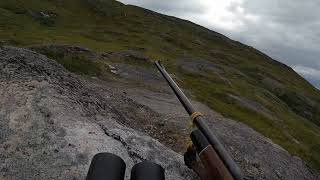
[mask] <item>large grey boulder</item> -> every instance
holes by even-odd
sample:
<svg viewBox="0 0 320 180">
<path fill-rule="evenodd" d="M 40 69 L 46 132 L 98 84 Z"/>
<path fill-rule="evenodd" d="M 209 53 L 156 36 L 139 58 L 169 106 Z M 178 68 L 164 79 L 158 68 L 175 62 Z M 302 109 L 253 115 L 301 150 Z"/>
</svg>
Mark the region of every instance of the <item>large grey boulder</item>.
<svg viewBox="0 0 320 180">
<path fill-rule="evenodd" d="M 196 179 L 195 175 L 184 165 L 182 156 L 171 150 L 147 135 L 117 123 L 118 112 L 112 108 L 110 100 L 111 92 L 104 92 L 106 96 L 102 97 L 94 91 L 89 88 L 80 80 L 54 61 L 44 56 L 28 50 L 10 47 L 2 47 L 0 51 L 0 179 L 84 179 L 86 175 L 91 159 L 97 152 L 110 152 L 121 156 L 127 164 L 126 179 L 129 179 L 130 169 L 135 163 L 145 160 L 151 160 L 162 165 L 166 170 L 166 176 L 168 180 L 187 179 Z M 124 98 L 119 95 L 119 99 Z"/>
</svg>

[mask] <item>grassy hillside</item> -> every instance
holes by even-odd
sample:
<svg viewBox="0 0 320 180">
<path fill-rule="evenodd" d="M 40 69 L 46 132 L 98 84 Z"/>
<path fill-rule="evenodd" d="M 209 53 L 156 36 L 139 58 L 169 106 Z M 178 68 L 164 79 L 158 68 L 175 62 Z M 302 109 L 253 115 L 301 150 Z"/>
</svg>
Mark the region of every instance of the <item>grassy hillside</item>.
<svg viewBox="0 0 320 180">
<path fill-rule="evenodd" d="M 102 52 L 109 51 L 133 50 L 141 52 L 154 59 L 166 60 L 165 64 L 171 72 L 175 74 L 180 85 L 192 92 L 194 97 L 203 102 L 223 115 L 245 123 L 259 132 L 270 138 L 293 154 L 301 157 L 307 161 L 314 167 L 320 169 L 320 93 L 312 86 L 290 68 L 274 60 L 252 48 L 227 38 L 222 35 L 189 22 L 166 16 L 133 6 L 126 6 L 118 2 L 110 0 L 12 0 L 8 1 L 0 1 L 0 44 L 6 44 L 25 47 L 44 44 L 75 44 Z M 92 73 L 99 70 L 99 64 L 95 64 L 89 69 L 83 68 L 91 64 L 84 58 L 63 61 L 63 57 L 57 57 L 58 61 L 74 72 Z"/>
</svg>

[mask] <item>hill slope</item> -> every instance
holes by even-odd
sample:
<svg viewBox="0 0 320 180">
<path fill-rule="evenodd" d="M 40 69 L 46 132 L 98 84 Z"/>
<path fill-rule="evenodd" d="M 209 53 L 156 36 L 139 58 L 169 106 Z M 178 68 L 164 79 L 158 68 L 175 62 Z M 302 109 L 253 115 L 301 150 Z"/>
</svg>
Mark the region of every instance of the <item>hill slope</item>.
<svg viewBox="0 0 320 180">
<path fill-rule="evenodd" d="M 175 18 L 166 16 L 133 6 L 126 6 L 118 2 L 110 0 L 71 0 L 67 1 L 55 0 L 0 1 L 0 40 L 2 44 L 6 44 L 26 47 L 45 44 L 76 44 L 102 52 L 120 52 L 123 56 L 114 56 L 110 53 L 106 54 L 111 57 L 112 62 L 124 62 L 148 69 L 153 68 L 151 62 L 143 60 L 145 56 L 155 59 L 162 59 L 170 72 L 174 73 L 177 81 L 196 99 L 206 104 L 211 108 L 225 116 L 243 122 L 277 143 L 294 155 L 298 155 L 310 163 L 313 167 L 320 168 L 320 93 L 312 86 L 290 68 L 270 58 L 259 51 L 192 23 Z M 119 76 L 104 72 L 105 65 L 99 60 L 92 57 L 77 55 L 72 55 L 49 48 L 38 48 L 38 50 L 61 63 L 69 70 L 82 74 L 99 77 L 100 79 L 113 80 Z M 141 86 L 141 82 L 133 82 Z M 139 58 L 135 58 L 138 51 Z"/>
<path fill-rule="evenodd" d="M 0 179 L 84 179 L 88 169 L 90 161 L 95 153 L 102 152 L 110 152 L 121 156 L 127 164 L 126 180 L 129 180 L 130 169 L 134 164 L 143 160 L 150 160 L 161 164 L 166 170 L 166 180 L 193 180 L 197 179 L 193 172 L 183 164 L 183 156 L 170 149 L 180 152 L 185 150 L 189 130 L 188 117 L 183 108 L 170 90 L 157 72 L 152 70 L 142 71 L 136 66 L 120 63 L 112 63 L 110 58 L 101 57 L 105 63 L 114 65 L 113 71 L 117 71 L 121 77 L 114 81 L 105 81 L 94 78 L 83 77 L 69 72 L 55 61 L 35 52 L 24 49 L 3 46 L 0 50 L 0 137 Z M 293 156 L 276 144 L 242 123 L 227 119 L 216 113 L 200 102 L 193 101 L 196 107 L 202 111 L 208 120 L 208 125 L 226 147 L 243 171 L 244 175 L 255 179 L 278 179 L 284 180 L 298 179 L 319 180 L 319 174 L 310 169 L 301 159 Z M 153 83 L 153 90 L 149 90 L 142 86 L 138 87 L 130 83 L 135 79 L 139 81 L 138 77 Z M 81 48 L 62 46 L 77 53 L 85 52 L 98 57 L 99 54 Z"/>
</svg>

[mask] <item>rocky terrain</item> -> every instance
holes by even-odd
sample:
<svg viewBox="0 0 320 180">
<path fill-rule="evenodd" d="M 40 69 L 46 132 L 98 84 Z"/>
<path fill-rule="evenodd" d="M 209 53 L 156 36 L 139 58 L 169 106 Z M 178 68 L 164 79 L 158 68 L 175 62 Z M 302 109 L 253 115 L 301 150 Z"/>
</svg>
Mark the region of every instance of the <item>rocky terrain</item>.
<svg viewBox="0 0 320 180">
<path fill-rule="evenodd" d="M 166 170 L 166 176 L 168 180 L 187 179 L 198 179 L 184 164 L 181 153 L 184 151 L 188 129 L 188 117 L 175 97 L 165 85 L 159 74 L 154 70 L 141 71 L 132 64 L 115 63 L 107 60 L 111 57 L 106 55 L 104 61 L 109 65 L 104 68 L 117 78 L 104 79 L 91 76 L 81 76 L 70 72 L 54 60 L 30 50 L 6 46 L 0 48 L 0 179 L 84 179 L 91 159 L 97 152 L 112 152 L 122 157 L 127 163 L 127 176 L 128 180 L 130 169 L 134 163 L 144 160 L 152 160 L 162 165 Z M 226 119 L 200 102 L 192 102 L 204 113 L 212 130 L 221 140 L 236 161 L 241 167 L 245 175 L 254 179 L 302 179 L 315 180 L 320 178 L 319 174 L 307 166 L 300 158 L 291 155 L 282 148 L 244 124 L 230 119 Z M 148 84 L 152 83 L 152 87 L 132 85 L 132 79 L 142 80 Z"/>
<path fill-rule="evenodd" d="M 12 0 L 8 1 L 0 1 L 0 44 L 33 49 L 55 60 L 69 71 L 79 75 L 89 77 L 89 80 L 96 79 L 109 82 L 117 82 L 116 88 L 120 84 L 125 84 L 124 89 L 130 87 L 146 89 L 162 93 L 169 93 L 168 89 L 161 88 L 162 78 L 157 75 L 151 60 L 162 60 L 180 86 L 187 90 L 189 96 L 207 106 L 225 117 L 244 123 L 283 148 L 293 155 L 302 158 L 310 167 L 320 170 L 320 91 L 314 87 L 289 67 L 271 58 L 267 55 L 251 47 L 231 39 L 219 33 L 205 28 L 191 22 L 160 14 L 143 8 L 123 4 L 114 0 L 70 0 L 66 1 L 56 0 Z M 182 138 L 178 135 L 170 137 L 166 145 L 171 145 L 175 151 L 180 152 L 181 147 L 173 141 Z M 127 123 L 138 127 L 139 123 L 133 122 Z M 128 115 L 131 119 L 140 114 Z M 159 116 L 151 115 L 152 120 Z M 119 106 L 127 105 L 120 102 Z M 157 138 L 167 139 L 158 135 Z M 170 127 L 163 130 L 170 131 Z M 152 126 L 145 128 L 151 130 Z"/>
<path fill-rule="evenodd" d="M 161 60 L 178 84 L 207 117 L 211 128 L 223 142 L 234 158 L 241 166 L 246 176 L 258 179 L 319 179 L 320 161 L 320 91 L 300 76 L 290 67 L 249 46 L 233 40 L 221 34 L 188 21 L 157 13 L 140 7 L 123 4 L 115 0 L 12 0 L 0 2 L 0 45 L 1 49 L 0 132 L 0 175 L 5 179 L 33 179 L 38 174 L 38 179 L 80 179 L 85 176 L 90 159 L 96 151 L 109 151 L 122 153 L 130 165 L 142 159 L 153 159 L 166 167 L 169 178 L 176 179 L 194 179 L 192 172 L 185 168 L 180 156 L 185 150 L 186 142 L 190 131 L 186 114 L 153 65 L 153 60 Z M 170 161 L 157 154 L 158 151 L 169 152 L 163 156 L 170 157 Z M 58 173 L 68 174 L 63 178 Z"/>
<path fill-rule="evenodd" d="M 167 169 L 166 174 L 169 179 L 195 179 L 194 174 L 184 166 L 181 156 L 147 135 L 123 125 L 120 121 L 130 121 L 121 113 L 126 109 L 115 109 L 115 104 L 130 100 L 115 91 L 104 89 L 103 95 L 101 94 L 67 71 L 60 65 L 44 56 L 31 51 L 15 48 L 4 47 L 0 49 L 1 79 L 0 91 L 1 97 L 1 130 L 0 149 L 1 159 L 0 178 L 5 179 L 84 179 L 91 159 L 97 152 L 112 152 L 122 157 L 127 162 L 128 170 L 137 162 L 148 159 L 158 162 Z M 143 110 L 143 106 L 131 102 L 139 110 Z"/>
</svg>

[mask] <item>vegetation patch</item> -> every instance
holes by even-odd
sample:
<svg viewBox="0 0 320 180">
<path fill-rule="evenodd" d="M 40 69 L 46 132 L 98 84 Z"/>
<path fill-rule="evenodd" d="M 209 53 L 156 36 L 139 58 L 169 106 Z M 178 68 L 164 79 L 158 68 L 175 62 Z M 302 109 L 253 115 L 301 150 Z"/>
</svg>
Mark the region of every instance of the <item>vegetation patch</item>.
<svg viewBox="0 0 320 180">
<path fill-rule="evenodd" d="M 85 58 L 73 57 L 65 57 L 61 59 L 57 59 L 57 61 L 61 64 L 67 69 L 72 72 L 79 73 L 77 74 L 82 74 L 94 76 L 98 76 L 101 75 L 101 70 L 99 64 L 90 60 Z"/>
<path fill-rule="evenodd" d="M 66 55 L 63 53 L 48 51 L 43 51 L 42 49 L 42 53 L 55 60 L 62 65 L 68 70 L 75 73 L 80 74 L 94 76 L 100 76 L 102 73 L 101 67 L 99 63 L 89 59 L 87 57 L 81 56 L 70 56 Z"/>
<path fill-rule="evenodd" d="M 32 14 L 33 18 L 38 21 L 41 25 L 52 27 L 55 25 L 56 21 L 56 20 L 58 16 L 56 13 L 47 11 L 40 11 L 38 12 L 33 12 Z"/>
</svg>

